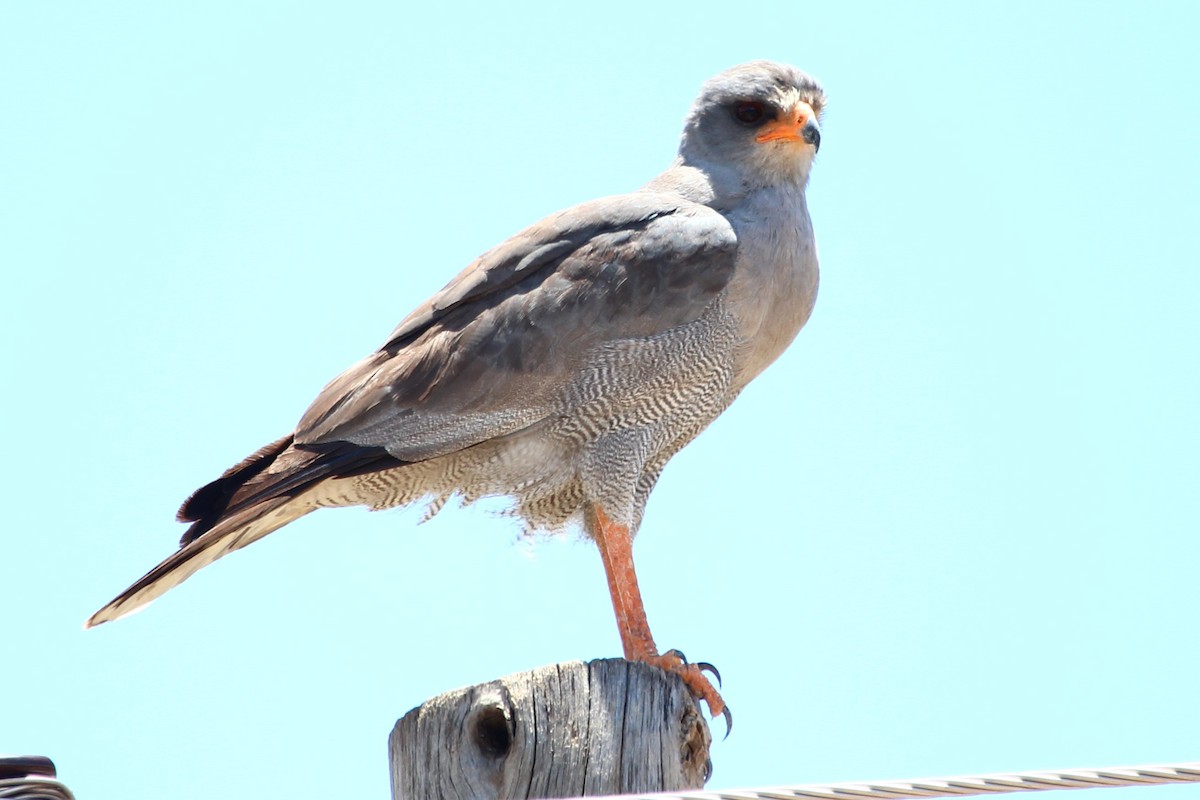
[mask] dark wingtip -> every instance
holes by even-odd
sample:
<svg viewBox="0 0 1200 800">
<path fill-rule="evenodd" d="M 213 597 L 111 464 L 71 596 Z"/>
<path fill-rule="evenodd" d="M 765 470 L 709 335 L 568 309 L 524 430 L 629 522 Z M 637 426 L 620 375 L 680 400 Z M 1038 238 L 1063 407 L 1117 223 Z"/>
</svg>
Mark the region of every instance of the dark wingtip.
<svg viewBox="0 0 1200 800">
<path fill-rule="evenodd" d="M 404 464 L 379 447 L 362 447 L 342 441 L 314 445 L 294 443 L 294 435 L 289 435 L 263 447 L 224 473 L 221 477 L 197 490 L 183 505 L 177 514 L 178 521 L 192 523 L 180 541 L 181 547 L 190 544 L 218 524 L 224 516 L 252 503 L 271 497 L 290 496 L 328 477 L 347 477 L 390 468 Z M 281 457 L 291 458 L 290 463 L 276 463 Z M 262 474 L 273 467 L 277 474 Z"/>
<path fill-rule="evenodd" d="M 259 449 L 216 479 L 197 490 L 185 501 L 177 512 L 176 519 L 181 522 L 201 523 L 205 520 L 215 520 L 225 511 L 235 494 L 246 482 L 266 469 L 292 442 L 293 437 L 289 434 Z M 181 540 L 181 546 L 194 539 L 198 525 L 193 525 Z"/>
</svg>

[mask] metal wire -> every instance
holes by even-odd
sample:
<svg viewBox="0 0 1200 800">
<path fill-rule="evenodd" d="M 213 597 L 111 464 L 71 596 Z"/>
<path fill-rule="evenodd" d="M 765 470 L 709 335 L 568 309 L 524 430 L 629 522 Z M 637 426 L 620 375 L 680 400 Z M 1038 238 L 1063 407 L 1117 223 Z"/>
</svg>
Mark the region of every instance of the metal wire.
<svg viewBox="0 0 1200 800">
<path fill-rule="evenodd" d="M 1192 783 L 1200 783 L 1200 761 L 1172 764 L 1018 773 L 999 773 L 976 776 L 959 776 L 910 780 L 854 783 L 817 784 L 677 793 L 623 795 L 622 800 L 910 800 L 914 798 L 955 797 L 1016 792 Z M 67 787 L 54 778 L 31 777 L 0 780 L 0 800 L 76 800 Z"/>
<path fill-rule="evenodd" d="M 54 778 L 34 776 L 0 779 L 0 798 L 7 800 L 75 800 L 74 795 L 67 787 Z"/>
<path fill-rule="evenodd" d="M 1200 761 L 1173 764 L 1019 773 L 1000 773 L 976 776 L 959 776 L 896 781 L 884 781 L 806 785 L 622 796 L 625 800 L 908 800 L 912 798 L 957 797 L 1015 792 L 1133 786 L 1181 783 L 1200 783 Z"/>
</svg>

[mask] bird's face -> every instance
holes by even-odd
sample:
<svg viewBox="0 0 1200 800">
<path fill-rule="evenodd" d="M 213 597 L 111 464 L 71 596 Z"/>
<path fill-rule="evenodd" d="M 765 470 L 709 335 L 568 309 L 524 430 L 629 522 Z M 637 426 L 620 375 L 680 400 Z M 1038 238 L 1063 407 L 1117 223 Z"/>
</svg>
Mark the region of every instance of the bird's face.
<svg viewBox="0 0 1200 800">
<path fill-rule="evenodd" d="M 680 151 L 685 162 L 709 168 L 732 169 L 744 184 L 759 185 L 806 181 L 821 140 L 819 120 L 825 105 L 824 92 L 814 78 L 792 67 L 771 62 L 753 62 L 725 71 L 705 84 L 687 119 Z"/>
</svg>

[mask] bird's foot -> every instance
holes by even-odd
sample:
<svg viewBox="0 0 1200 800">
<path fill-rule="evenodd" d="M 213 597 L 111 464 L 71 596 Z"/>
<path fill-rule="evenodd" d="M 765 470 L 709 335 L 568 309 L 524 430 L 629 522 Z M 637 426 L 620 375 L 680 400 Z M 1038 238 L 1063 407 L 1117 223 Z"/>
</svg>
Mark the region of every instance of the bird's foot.
<svg viewBox="0 0 1200 800">
<path fill-rule="evenodd" d="M 726 724 L 726 739 L 732 728 L 732 713 L 704 672 L 711 672 L 720 686 L 721 680 L 720 674 L 714 666 L 705 662 L 689 663 L 681 651 L 673 649 L 662 654 L 648 657 L 644 659 L 649 664 L 679 675 L 693 695 L 699 700 L 703 700 L 708 706 L 710 713 L 714 718 L 719 715 L 724 717 Z"/>
</svg>

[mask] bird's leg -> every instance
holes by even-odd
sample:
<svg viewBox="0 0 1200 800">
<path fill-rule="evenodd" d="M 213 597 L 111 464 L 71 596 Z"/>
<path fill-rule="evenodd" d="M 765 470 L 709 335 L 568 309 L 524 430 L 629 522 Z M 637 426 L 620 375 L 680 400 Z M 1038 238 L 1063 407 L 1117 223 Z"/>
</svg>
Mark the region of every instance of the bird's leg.
<svg viewBox="0 0 1200 800">
<path fill-rule="evenodd" d="M 593 505 L 594 524 L 590 526 L 603 561 L 626 660 L 644 662 L 679 674 L 694 695 L 707 703 L 712 715 L 724 714 L 729 717 L 724 701 L 703 673 L 698 665 L 687 663 L 676 650 L 660 654 L 651 635 L 637 580 L 632 553 L 632 537 L 628 526 L 613 521 L 599 505 Z"/>
</svg>

